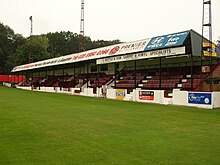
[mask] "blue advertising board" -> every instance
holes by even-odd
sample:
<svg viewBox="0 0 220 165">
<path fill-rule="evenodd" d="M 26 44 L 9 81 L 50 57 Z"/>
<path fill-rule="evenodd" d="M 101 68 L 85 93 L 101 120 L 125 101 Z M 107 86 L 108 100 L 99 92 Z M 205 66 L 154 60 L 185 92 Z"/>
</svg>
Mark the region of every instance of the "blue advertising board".
<svg viewBox="0 0 220 165">
<path fill-rule="evenodd" d="M 188 95 L 188 103 L 196 104 L 211 105 L 212 101 L 212 97 L 211 93 L 197 93 L 189 92 Z"/>
<path fill-rule="evenodd" d="M 183 45 L 184 42 L 189 33 L 190 32 L 179 32 L 181 33 L 177 33 L 161 36 L 152 38 L 145 48 L 144 50 L 146 51 L 156 49 L 164 48 L 168 47 L 179 46 Z"/>
</svg>

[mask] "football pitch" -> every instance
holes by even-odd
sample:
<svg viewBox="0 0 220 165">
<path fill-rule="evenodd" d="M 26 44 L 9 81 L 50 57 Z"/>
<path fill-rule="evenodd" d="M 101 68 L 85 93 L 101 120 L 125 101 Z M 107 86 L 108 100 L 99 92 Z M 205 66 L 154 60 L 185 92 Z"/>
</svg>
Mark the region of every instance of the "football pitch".
<svg viewBox="0 0 220 165">
<path fill-rule="evenodd" d="M 211 110 L 177 106 L 168 106 L 162 105 L 120 101 L 87 97 L 26 91 L 10 88 L 0 87 L 0 164 L 3 165 L 148 165 L 152 164 L 171 165 L 188 165 L 193 164 L 200 165 L 216 165 L 220 164 L 220 109 Z"/>
</svg>

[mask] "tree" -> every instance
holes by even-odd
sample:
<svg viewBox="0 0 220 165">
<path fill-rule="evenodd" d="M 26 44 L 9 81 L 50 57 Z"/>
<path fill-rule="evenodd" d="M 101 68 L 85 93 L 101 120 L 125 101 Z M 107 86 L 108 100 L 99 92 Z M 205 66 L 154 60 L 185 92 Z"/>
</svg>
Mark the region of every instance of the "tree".
<svg viewBox="0 0 220 165">
<path fill-rule="evenodd" d="M 6 68 L 6 63 L 8 59 L 8 56 L 13 53 L 13 44 L 14 32 L 10 27 L 6 26 L 1 23 L 0 24 L 0 73 L 4 73 L 8 72 L 8 68 Z"/>
<path fill-rule="evenodd" d="M 77 33 L 73 33 L 69 31 L 66 32 L 62 31 L 61 32 L 49 33 L 46 35 L 49 40 L 49 44 L 48 51 L 53 57 L 57 57 L 63 55 L 74 53 L 75 53 L 79 51 L 79 38 Z"/>
<path fill-rule="evenodd" d="M 95 40 L 97 41 L 93 41 L 92 46 L 93 48 L 97 48 L 101 47 L 108 46 L 115 44 L 121 43 L 120 40 L 104 41 L 106 40 Z"/>
<path fill-rule="evenodd" d="M 56 57 L 60 56 L 79 52 L 79 48 L 80 36 L 79 34 L 68 31 L 67 32 L 63 31 L 59 32 L 53 33 L 49 33 L 46 35 L 49 40 L 49 44 L 48 51 L 51 55 L 52 53 L 52 57 Z M 85 35 L 83 39 L 84 49 L 85 51 L 88 50 L 102 47 L 107 46 L 114 44 L 120 43 L 120 41 L 118 40 L 108 41 L 102 40 L 92 41 L 90 37 L 86 36 Z"/>
<path fill-rule="evenodd" d="M 18 63 L 16 63 L 16 49 L 20 46 L 24 44 L 27 40 L 27 39 L 23 37 L 23 36 L 19 34 L 15 34 L 14 37 L 13 46 L 13 50 L 8 57 L 5 64 L 5 68 L 7 68 L 7 73 L 9 73 L 14 66 L 18 65 Z"/>
<path fill-rule="evenodd" d="M 19 34 L 15 34 L 13 30 L 8 26 L 3 24 L 4 23 L 0 23 L 0 73 L 6 73 L 6 74 L 10 73 L 11 69 L 17 64 L 14 62 L 14 58 L 17 47 L 21 45 L 25 42 L 26 39 L 21 35 Z"/>
<path fill-rule="evenodd" d="M 45 59 L 50 58 L 50 55 L 47 50 L 49 46 L 49 42 L 47 37 L 45 36 L 33 36 L 29 38 L 28 38 L 26 42 L 22 45 L 17 48 L 16 53 L 15 63 L 18 65 L 25 64 L 31 62 L 35 62 L 40 60 L 44 60 Z M 31 56 L 33 61 L 30 61 L 30 58 Z"/>
</svg>

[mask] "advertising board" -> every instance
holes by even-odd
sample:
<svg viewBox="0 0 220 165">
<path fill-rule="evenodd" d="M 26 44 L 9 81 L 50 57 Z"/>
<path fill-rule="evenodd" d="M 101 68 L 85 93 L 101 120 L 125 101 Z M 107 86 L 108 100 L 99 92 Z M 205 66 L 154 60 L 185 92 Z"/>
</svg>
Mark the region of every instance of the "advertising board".
<svg viewBox="0 0 220 165">
<path fill-rule="evenodd" d="M 176 55 L 185 54 L 185 47 L 178 47 L 176 48 L 172 48 L 157 50 L 145 52 L 138 53 L 132 54 L 130 54 L 119 56 L 110 57 L 99 59 L 96 60 L 96 64 L 105 64 L 115 62 L 129 61 L 133 60 L 137 60 L 150 58 L 159 57 L 173 56 Z"/>
<path fill-rule="evenodd" d="M 193 92 L 189 92 L 188 95 L 188 103 L 193 104 L 200 104 L 207 105 L 211 105 L 212 101 L 212 94 L 210 93 L 202 93 L 198 92 L 198 93 Z"/>
<path fill-rule="evenodd" d="M 139 91 L 139 99 L 142 100 L 154 100 L 154 91 Z"/>
<path fill-rule="evenodd" d="M 116 89 L 116 99 L 119 100 L 123 100 L 125 97 L 125 89 Z"/>
<path fill-rule="evenodd" d="M 177 46 L 183 45 L 183 43 L 188 35 L 190 33 L 188 32 L 179 32 L 181 33 L 177 33 L 161 36 L 155 37 L 151 39 L 147 46 L 146 45 L 145 51 L 150 50 L 163 48 Z"/>
</svg>

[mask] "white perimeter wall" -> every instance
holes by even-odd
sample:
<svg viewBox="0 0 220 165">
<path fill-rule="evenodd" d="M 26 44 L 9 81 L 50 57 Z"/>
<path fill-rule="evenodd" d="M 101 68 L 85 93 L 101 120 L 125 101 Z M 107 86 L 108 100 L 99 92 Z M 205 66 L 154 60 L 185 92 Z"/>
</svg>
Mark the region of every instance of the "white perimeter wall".
<svg viewBox="0 0 220 165">
<path fill-rule="evenodd" d="M 197 104 L 188 103 L 188 93 L 190 92 L 186 91 L 181 91 L 178 89 L 174 89 L 173 92 L 173 104 L 176 105 L 193 106 L 191 107 L 205 108 L 210 109 L 220 107 L 220 99 L 218 99 L 218 96 L 220 96 L 219 92 L 216 92 L 216 93 L 214 96 L 212 92 L 212 101 L 211 105 Z M 209 92 L 192 92 L 195 93 L 211 93 Z M 218 105 L 219 103 L 219 107 Z M 216 101 L 213 101 L 214 100 Z"/>
<path fill-rule="evenodd" d="M 107 89 L 107 92 L 106 97 L 109 99 L 116 99 L 116 89 Z"/>
<path fill-rule="evenodd" d="M 164 97 L 164 90 L 146 90 L 136 89 L 131 92 L 132 93 L 126 94 L 124 101 L 125 100 L 150 103 L 167 104 L 179 105 L 196 107 L 201 108 L 208 108 L 206 109 L 219 108 L 220 106 L 220 92 L 212 92 L 211 94 L 212 96 L 212 100 L 211 105 L 200 104 L 196 104 L 188 103 L 188 96 L 189 92 L 187 91 L 181 91 L 178 89 L 174 89 L 173 92 L 173 97 L 171 98 Z M 75 93 L 75 90 L 80 90 L 80 88 L 72 88 L 68 89 L 66 88 L 61 89 L 57 87 L 56 88 L 52 87 L 40 87 L 40 90 L 39 88 L 33 89 L 34 91 L 52 92 L 61 93 L 65 93 L 69 94 L 86 96 L 95 97 L 103 97 L 101 91 L 101 87 L 98 91 L 97 89 L 97 94 L 93 94 L 93 89 L 91 88 L 85 88 L 79 93 Z M 139 97 L 139 92 L 141 91 L 153 91 L 154 93 L 154 99 L 152 100 L 140 100 Z M 116 89 L 107 89 L 106 98 L 111 99 L 116 99 Z M 27 90 L 32 90 L 32 89 L 31 87 L 27 87 L 17 86 L 17 88 Z M 209 93 L 211 92 L 192 92 L 195 93 Z M 10 86 L 10 84 L 4 83 L 5 86 Z"/>
<path fill-rule="evenodd" d="M 173 104 L 176 105 L 187 105 L 188 103 L 188 91 L 181 91 L 178 89 L 174 89 L 173 92 Z"/>
<path fill-rule="evenodd" d="M 217 108 L 220 107 L 220 92 L 213 92 L 212 94 L 213 98 L 212 96 L 213 100 L 213 108 Z"/>
</svg>

